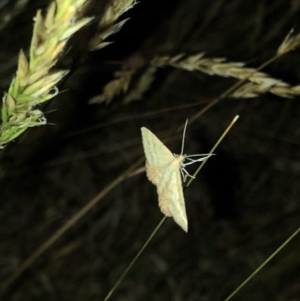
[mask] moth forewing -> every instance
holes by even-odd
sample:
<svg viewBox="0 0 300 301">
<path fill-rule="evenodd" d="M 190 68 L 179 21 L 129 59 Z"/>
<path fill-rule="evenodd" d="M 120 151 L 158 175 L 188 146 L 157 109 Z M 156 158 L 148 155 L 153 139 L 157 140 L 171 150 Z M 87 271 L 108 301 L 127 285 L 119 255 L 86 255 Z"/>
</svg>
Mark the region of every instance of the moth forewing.
<svg viewBox="0 0 300 301">
<path fill-rule="evenodd" d="M 146 158 L 148 164 L 158 166 L 167 164 L 167 162 L 171 160 L 173 156 L 169 149 L 154 135 L 151 131 L 144 127 L 141 128 L 143 146 Z"/>
<path fill-rule="evenodd" d="M 163 214 L 167 216 L 172 216 L 177 224 L 185 231 L 187 231 L 187 221 L 184 198 L 182 189 L 182 185 L 180 173 L 182 163 L 185 157 L 181 155 L 173 155 L 167 147 L 150 131 L 146 128 L 141 128 L 143 146 L 146 158 L 146 171 L 148 179 L 157 187 L 159 206 Z"/>
<path fill-rule="evenodd" d="M 171 152 L 169 150 L 151 131 L 144 127 L 141 128 L 142 135 L 142 139 L 144 151 L 146 158 L 146 173 L 148 178 L 154 185 L 158 185 L 161 180 L 163 175 L 162 170 L 164 170 L 167 165 L 171 162 L 173 157 Z"/>
</svg>

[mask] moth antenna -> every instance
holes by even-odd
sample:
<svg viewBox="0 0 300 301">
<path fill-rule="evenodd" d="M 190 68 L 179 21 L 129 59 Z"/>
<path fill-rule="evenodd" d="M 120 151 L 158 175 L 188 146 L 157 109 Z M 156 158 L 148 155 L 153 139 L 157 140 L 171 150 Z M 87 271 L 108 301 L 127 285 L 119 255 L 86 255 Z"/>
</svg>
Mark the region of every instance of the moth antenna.
<svg viewBox="0 0 300 301">
<path fill-rule="evenodd" d="M 200 160 L 196 160 L 182 164 L 185 166 L 193 164 L 197 162 L 201 162 L 205 160 L 206 158 Z"/>
<path fill-rule="evenodd" d="M 184 158 L 194 157 L 199 156 L 207 156 L 208 157 L 216 154 L 212 154 L 208 153 L 210 154 L 198 154 L 188 155 Z"/>
<path fill-rule="evenodd" d="M 187 118 L 186 121 L 183 132 L 182 144 L 181 151 L 181 155 L 183 155 L 184 145 L 185 136 L 188 120 Z"/>
</svg>

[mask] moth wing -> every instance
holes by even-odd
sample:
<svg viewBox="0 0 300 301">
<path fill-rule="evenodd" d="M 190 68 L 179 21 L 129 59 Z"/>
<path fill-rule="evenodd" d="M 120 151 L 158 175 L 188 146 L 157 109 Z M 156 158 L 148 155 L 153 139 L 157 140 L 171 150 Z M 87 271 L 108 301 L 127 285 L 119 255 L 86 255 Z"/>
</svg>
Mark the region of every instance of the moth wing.
<svg viewBox="0 0 300 301">
<path fill-rule="evenodd" d="M 146 170 L 148 179 L 154 184 L 156 185 L 160 182 L 164 172 L 168 165 L 174 160 L 174 156 L 170 151 L 151 131 L 144 127 L 141 128 L 142 136 L 142 141 L 145 155 L 146 159 Z"/>
<path fill-rule="evenodd" d="M 183 196 L 182 182 L 180 172 L 180 166 L 178 165 L 176 169 L 176 173 L 175 171 L 172 178 L 172 184 L 170 184 L 173 188 L 173 195 L 169 205 L 169 209 L 172 216 L 177 224 L 186 232 L 188 231 L 188 224 L 186 212 L 184 194 Z"/>
<path fill-rule="evenodd" d="M 157 187 L 159 206 L 163 214 L 167 216 L 172 216 L 177 224 L 186 232 L 188 228 L 184 197 L 183 195 L 181 178 L 180 173 L 180 165 L 184 157 L 175 157 L 170 151 L 151 131 L 144 127 L 141 128 L 143 146 L 146 159 L 146 171 L 148 179 Z"/>
<path fill-rule="evenodd" d="M 157 185 L 157 189 L 159 201 L 159 206 L 162 212 L 167 216 L 172 216 L 175 222 L 187 233 L 188 228 L 188 224 L 186 212 L 185 203 L 182 187 L 182 183 L 180 173 L 180 158 L 175 158 L 175 159 L 165 172 L 163 180 Z"/>
</svg>

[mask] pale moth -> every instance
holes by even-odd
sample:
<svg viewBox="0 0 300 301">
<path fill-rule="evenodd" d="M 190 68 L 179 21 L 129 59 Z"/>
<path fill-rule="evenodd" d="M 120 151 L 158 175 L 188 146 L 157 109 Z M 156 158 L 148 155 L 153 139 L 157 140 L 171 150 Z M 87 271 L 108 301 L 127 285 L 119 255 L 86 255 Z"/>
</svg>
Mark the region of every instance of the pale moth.
<svg viewBox="0 0 300 301">
<path fill-rule="evenodd" d="M 174 154 L 148 129 L 144 127 L 141 128 L 143 146 L 146 159 L 146 173 L 148 178 L 157 188 L 159 206 L 163 214 L 169 217 L 172 216 L 177 224 L 186 232 L 188 231 L 188 225 L 181 179 L 180 173 L 182 176 L 184 182 L 188 176 L 193 177 L 186 171 L 185 166 L 189 165 L 193 163 L 203 161 L 212 154 L 197 154 L 188 156 L 183 154 L 184 142 L 187 120 L 185 126 L 183 133 L 183 141 L 180 155 Z M 195 159 L 191 158 L 197 156 L 202 158 Z M 186 159 L 190 162 L 185 162 Z"/>
</svg>

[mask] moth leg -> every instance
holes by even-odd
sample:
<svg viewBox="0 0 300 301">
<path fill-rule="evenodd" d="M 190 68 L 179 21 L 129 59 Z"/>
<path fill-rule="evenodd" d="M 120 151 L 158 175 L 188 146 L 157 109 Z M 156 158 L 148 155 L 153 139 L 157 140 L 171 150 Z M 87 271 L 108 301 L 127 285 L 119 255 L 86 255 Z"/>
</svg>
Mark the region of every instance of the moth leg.
<svg viewBox="0 0 300 301">
<path fill-rule="evenodd" d="M 196 178 L 188 173 L 188 171 L 184 168 L 184 164 L 180 169 L 183 180 L 183 182 L 186 182 L 188 176 L 189 177 L 194 179 Z"/>
</svg>

